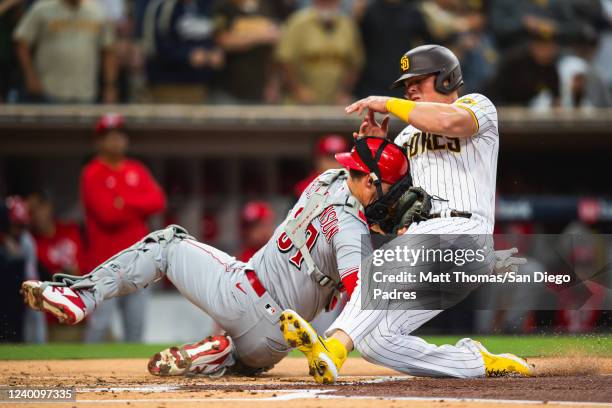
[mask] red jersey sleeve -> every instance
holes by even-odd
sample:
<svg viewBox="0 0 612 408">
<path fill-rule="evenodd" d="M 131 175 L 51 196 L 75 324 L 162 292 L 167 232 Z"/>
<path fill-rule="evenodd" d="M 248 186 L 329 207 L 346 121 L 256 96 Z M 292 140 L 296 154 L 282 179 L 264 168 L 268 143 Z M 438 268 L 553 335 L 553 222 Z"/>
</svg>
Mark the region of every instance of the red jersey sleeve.
<svg viewBox="0 0 612 408">
<path fill-rule="evenodd" d="M 342 279 L 342 283 L 346 292 L 348 296 L 348 299 L 350 299 L 355 288 L 358 282 L 358 269 L 355 269 L 354 272 L 349 273 L 344 275 Z"/>
</svg>

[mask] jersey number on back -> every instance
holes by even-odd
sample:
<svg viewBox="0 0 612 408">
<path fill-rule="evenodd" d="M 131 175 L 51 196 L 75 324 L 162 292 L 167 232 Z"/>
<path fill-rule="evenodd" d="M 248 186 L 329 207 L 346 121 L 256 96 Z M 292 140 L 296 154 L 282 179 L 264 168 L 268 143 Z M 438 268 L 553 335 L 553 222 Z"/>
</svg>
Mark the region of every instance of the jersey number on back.
<svg viewBox="0 0 612 408">
<path fill-rule="evenodd" d="M 309 252 L 313 248 L 316 242 L 319 235 L 319 231 L 310 223 L 306 229 L 306 246 Z M 294 245 L 288 236 L 286 232 L 283 232 L 277 240 L 277 247 L 281 252 L 285 253 L 293 249 Z M 301 270 L 301 265 L 303 261 L 303 256 L 301 252 L 297 249 L 295 253 L 290 258 L 289 262 Z M 297 217 L 303 208 L 300 208 L 296 213 L 295 217 Z"/>
</svg>

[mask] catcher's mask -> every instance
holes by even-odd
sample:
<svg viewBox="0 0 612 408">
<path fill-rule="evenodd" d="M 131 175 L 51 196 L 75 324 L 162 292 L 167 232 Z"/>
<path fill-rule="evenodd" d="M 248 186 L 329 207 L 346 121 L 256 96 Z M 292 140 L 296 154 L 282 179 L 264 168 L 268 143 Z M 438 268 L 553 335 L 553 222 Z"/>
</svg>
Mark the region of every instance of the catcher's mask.
<svg viewBox="0 0 612 408">
<path fill-rule="evenodd" d="M 379 196 L 377 200 L 369 205 L 365 209 L 365 215 L 369 225 L 378 225 L 383 232 L 387 233 L 391 233 L 395 225 L 395 213 L 397 212 L 398 202 L 400 198 L 412 185 L 412 180 L 410 174 L 406 174 L 405 176 L 395 183 L 394 183 L 386 194 Z"/>
<path fill-rule="evenodd" d="M 368 174 L 373 181 L 377 192 L 377 199 L 383 198 L 382 182 L 394 184 L 408 173 L 408 161 L 404 150 L 399 146 L 386 139 L 378 137 L 363 137 L 356 140 L 355 145 L 350 152 L 337 153 L 335 157 L 337 161 L 347 168 L 359 171 Z"/>
</svg>

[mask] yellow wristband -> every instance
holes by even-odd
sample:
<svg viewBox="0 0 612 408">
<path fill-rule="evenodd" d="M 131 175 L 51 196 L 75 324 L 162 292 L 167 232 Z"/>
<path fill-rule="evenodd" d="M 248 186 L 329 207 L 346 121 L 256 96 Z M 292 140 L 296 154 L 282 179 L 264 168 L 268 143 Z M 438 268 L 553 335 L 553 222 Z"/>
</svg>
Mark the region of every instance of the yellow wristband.
<svg viewBox="0 0 612 408">
<path fill-rule="evenodd" d="M 410 100 L 406 100 L 397 98 L 390 98 L 386 103 L 386 107 L 388 111 L 409 124 L 409 117 L 411 112 L 414 108 L 416 106 L 416 102 Z"/>
</svg>

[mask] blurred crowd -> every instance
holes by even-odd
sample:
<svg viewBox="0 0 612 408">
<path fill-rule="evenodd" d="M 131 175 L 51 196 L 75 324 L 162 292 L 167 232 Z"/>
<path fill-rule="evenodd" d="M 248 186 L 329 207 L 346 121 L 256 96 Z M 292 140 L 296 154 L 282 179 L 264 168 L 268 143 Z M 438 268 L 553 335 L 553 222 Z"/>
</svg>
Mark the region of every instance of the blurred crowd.
<svg viewBox="0 0 612 408">
<path fill-rule="evenodd" d="M 612 106 L 612 77 L 612 0 L 172 0 L 0 0 L 0 103 L 122 103 L 259 104 L 345 104 L 355 98 L 375 94 L 392 94 L 388 87 L 398 74 L 400 56 L 409 49 L 428 42 L 448 46 L 460 57 L 465 81 L 464 93 L 478 91 L 490 96 L 496 104 L 547 108 L 553 106 L 589 108 Z"/>
</svg>

